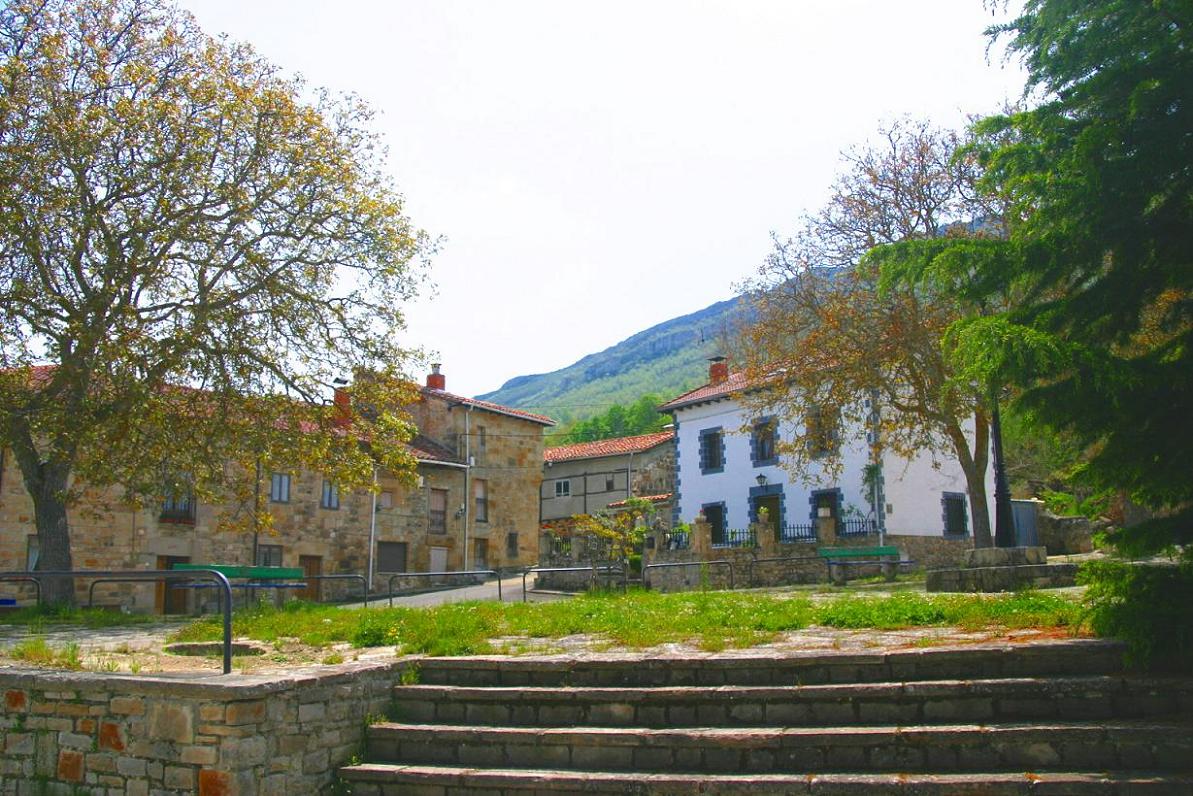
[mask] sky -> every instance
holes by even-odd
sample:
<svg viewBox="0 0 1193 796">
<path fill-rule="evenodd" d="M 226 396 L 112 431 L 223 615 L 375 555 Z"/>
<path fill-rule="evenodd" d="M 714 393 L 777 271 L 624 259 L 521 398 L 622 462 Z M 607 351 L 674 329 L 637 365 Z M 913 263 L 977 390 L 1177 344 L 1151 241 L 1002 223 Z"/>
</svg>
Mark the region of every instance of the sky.
<svg viewBox="0 0 1193 796">
<path fill-rule="evenodd" d="M 181 0 L 207 32 L 249 42 L 266 58 L 317 86 L 360 95 L 379 113 L 373 124 L 389 148 L 388 162 L 413 223 L 443 241 L 430 269 L 435 288 L 409 304 L 403 341 L 442 363 L 449 391 L 470 396 L 495 389 L 513 376 L 553 371 L 661 322 L 730 297 L 771 249 L 770 234 L 792 232 L 800 216 L 822 205 L 844 149 L 864 143 L 885 122 L 907 115 L 958 128 L 970 114 L 990 112 L 1021 95 L 1024 73 L 998 49 L 988 52 L 983 30 L 996 19 L 980 0 L 725 0 L 601 0 L 387 0 Z"/>
</svg>

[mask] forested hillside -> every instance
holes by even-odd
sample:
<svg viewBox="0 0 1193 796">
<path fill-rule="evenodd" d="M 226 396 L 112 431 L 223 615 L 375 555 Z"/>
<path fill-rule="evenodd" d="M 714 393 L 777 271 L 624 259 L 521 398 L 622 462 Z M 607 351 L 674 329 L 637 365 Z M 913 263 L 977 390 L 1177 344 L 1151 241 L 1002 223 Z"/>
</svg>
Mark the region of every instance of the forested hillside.
<svg viewBox="0 0 1193 796">
<path fill-rule="evenodd" d="M 729 329 L 738 304 L 738 299 L 729 299 L 693 313 L 658 324 L 598 353 L 588 355 L 572 365 L 550 373 L 514 377 L 496 391 L 475 397 L 546 414 L 566 424 L 604 412 L 614 404 L 630 404 L 648 393 L 659 394 L 665 400 L 706 381 L 707 357 L 720 353 L 722 337 Z"/>
</svg>

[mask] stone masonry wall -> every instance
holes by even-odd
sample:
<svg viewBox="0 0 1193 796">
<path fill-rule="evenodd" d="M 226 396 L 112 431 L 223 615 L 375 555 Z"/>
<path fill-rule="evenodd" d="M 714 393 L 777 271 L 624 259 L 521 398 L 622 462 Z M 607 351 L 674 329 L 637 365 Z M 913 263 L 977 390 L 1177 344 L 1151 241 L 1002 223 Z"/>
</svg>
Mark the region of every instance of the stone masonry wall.
<svg viewBox="0 0 1193 796">
<path fill-rule="evenodd" d="M 692 524 L 691 547 L 678 550 L 667 550 L 659 538 L 646 564 L 690 563 L 690 566 L 655 568 L 650 569 L 649 580 L 652 588 L 661 591 L 673 591 L 700 588 L 729 588 L 729 568 L 723 565 L 700 566 L 700 562 L 723 560 L 731 562 L 735 586 L 769 586 L 827 582 L 829 569 L 818 554 L 821 543 L 779 543 L 765 537 L 766 526 L 755 526 L 761 546 L 746 548 L 715 548 L 711 546 L 708 524 L 698 522 Z M 970 537 L 949 538 L 887 534 L 885 544 L 899 548 L 901 560 L 915 562 L 909 569 L 926 570 L 959 566 L 967 551 L 973 548 Z M 832 539 L 826 546 L 841 547 L 878 546 L 878 534 L 835 538 L 829 529 L 821 527 L 820 537 Z M 850 578 L 879 573 L 880 567 L 875 563 L 872 573 L 861 567 L 851 568 Z M 787 559 L 782 561 L 766 561 L 774 558 Z"/>
<path fill-rule="evenodd" d="M 198 794 L 202 796 L 290 796 L 331 792 L 337 768 L 362 751 L 366 719 L 386 715 L 403 663 L 345 664 L 280 679 L 240 675 L 176 678 L 0 669 L 0 692 L 3 698 L 0 728 L 0 794 L 64 793 L 149 795 Z"/>
</svg>

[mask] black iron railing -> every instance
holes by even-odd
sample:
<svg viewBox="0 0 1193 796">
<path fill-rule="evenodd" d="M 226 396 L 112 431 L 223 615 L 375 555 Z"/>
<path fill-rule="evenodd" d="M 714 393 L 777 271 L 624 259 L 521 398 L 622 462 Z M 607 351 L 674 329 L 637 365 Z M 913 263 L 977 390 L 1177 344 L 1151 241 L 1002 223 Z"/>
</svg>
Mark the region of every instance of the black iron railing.
<svg viewBox="0 0 1193 796">
<path fill-rule="evenodd" d="M 747 528 L 745 529 L 725 529 L 719 538 L 714 538 L 712 544 L 712 548 L 745 548 L 758 546 L 754 528 Z"/>
<path fill-rule="evenodd" d="M 815 543 L 817 540 L 816 528 L 812 523 L 806 524 L 789 524 L 781 527 L 778 540 L 782 543 Z"/>
<path fill-rule="evenodd" d="M 662 550 L 685 550 L 690 548 L 690 532 L 685 530 L 664 530 L 662 534 Z"/>
</svg>

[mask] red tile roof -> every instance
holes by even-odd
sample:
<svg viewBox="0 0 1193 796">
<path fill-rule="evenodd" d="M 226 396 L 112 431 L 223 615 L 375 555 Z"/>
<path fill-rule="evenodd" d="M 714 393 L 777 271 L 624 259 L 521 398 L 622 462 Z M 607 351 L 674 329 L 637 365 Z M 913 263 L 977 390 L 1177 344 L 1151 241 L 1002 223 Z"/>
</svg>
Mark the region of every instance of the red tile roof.
<svg viewBox="0 0 1193 796">
<path fill-rule="evenodd" d="M 692 405 L 724 399 L 735 393 L 754 386 L 754 382 L 747 378 L 743 372 L 735 372 L 728 375 L 726 381 L 716 384 L 707 384 L 683 394 L 659 407 L 660 411 L 666 412 Z"/>
<path fill-rule="evenodd" d="M 644 496 L 636 496 L 654 503 L 660 503 L 668 501 L 673 497 L 672 493 L 665 493 L 661 494 Z M 627 505 L 627 499 L 616 501 L 608 504 L 608 508 L 619 508 Z"/>
<path fill-rule="evenodd" d="M 419 433 L 406 444 L 416 459 L 422 462 L 456 464 L 463 464 L 462 460 L 456 457 L 452 450 Z"/>
<path fill-rule="evenodd" d="M 552 426 L 556 425 L 555 421 L 548 417 L 532 413 L 526 411 L 489 402 L 456 395 L 448 392 L 427 387 L 421 387 L 422 393 L 426 395 L 438 397 L 453 403 L 459 403 L 492 412 L 527 420 L 547 426 Z"/>
<path fill-rule="evenodd" d="M 650 434 L 601 440 L 584 443 L 579 443 L 544 449 L 544 462 L 558 462 L 618 455 L 642 452 L 671 441 L 675 435 L 672 430 Z"/>
</svg>

